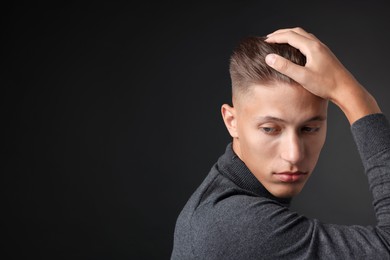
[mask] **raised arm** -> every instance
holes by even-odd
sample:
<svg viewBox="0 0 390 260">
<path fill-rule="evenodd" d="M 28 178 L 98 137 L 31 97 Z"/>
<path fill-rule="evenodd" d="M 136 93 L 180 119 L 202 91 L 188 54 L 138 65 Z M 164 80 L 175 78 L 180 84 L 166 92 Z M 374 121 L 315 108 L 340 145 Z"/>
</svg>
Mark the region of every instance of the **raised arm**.
<svg viewBox="0 0 390 260">
<path fill-rule="evenodd" d="M 319 225 L 314 233 L 319 234 L 317 251 L 324 255 L 326 250 L 329 256 L 333 254 L 368 259 L 378 255 L 382 256 L 377 259 L 389 258 L 388 254 L 390 249 L 390 127 L 388 121 L 381 111 L 375 99 L 355 78 L 341 63 L 325 44 L 324 44 L 313 35 L 300 28 L 282 29 L 268 35 L 267 42 L 278 43 L 286 43 L 300 50 L 306 57 L 306 66 L 299 66 L 278 55 L 270 54 L 265 58 L 268 65 L 293 79 L 313 94 L 329 100 L 336 104 L 344 113 L 350 122 L 353 135 L 363 163 L 373 197 L 373 203 L 378 224 L 372 228 L 355 226 Z"/>
<path fill-rule="evenodd" d="M 316 95 L 329 100 L 336 104 L 344 113 L 351 124 L 360 118 L 370 114 L 380 113 L 381 111 L 376 101 L 372 96 L 353 76 L 341 63 L 328 47 L 313 35 L 300 28 L 293 28 L 278 30 L 268 35 L 266 41 L 272 43 L 286 43 L 300 50 L 306 57 L 306 66 L 299 66 L 284 58 L 275 54 L 270 54 L 266 57 L 266 61 L 269 66 L 293 79 L 309 91 Z"/>
</svg>

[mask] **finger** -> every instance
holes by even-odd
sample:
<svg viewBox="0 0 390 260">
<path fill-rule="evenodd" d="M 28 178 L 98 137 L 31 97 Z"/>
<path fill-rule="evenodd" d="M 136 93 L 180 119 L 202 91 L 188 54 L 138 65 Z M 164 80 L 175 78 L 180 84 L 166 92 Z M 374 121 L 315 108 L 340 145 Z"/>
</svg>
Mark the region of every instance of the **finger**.
<svg viewBox="0 0 390 260">
<path fill-rule="evenodd" d="M 279 33 L 285 33 L 283 32 L 293 31 L 304 36 L 308 36 L 309 34 L 309 33 L 305 31 L 305 30 L 300 27 L 296 27 L 292 28 L 287 28 L 279 29 L 267 35 L 271 35 Z"/>
<path fill-rule="evenodd" d="M 271 67 L 281 73 L 291 78 L 297 82 L 302 85 L 303 83 L 303 76 L 305 72 L 305 68 L 301 66 L 294 63 L 283 57 L 276 54 L 268 54 L 265 59 L 266 63 Z"/>
<path fill-rule="evenodd" d="M 273 36 L 274 34 L 283 33 L 291 31 L 308 38 L 314 40 L 319 40 L 313 34 L 309 33 L 300 27 L 296 27 L 294 28 L 288 28 L 276 30 L 276 31 L 272 33 L 267 35 L 267 37 Z"/>
<path fill-rule="evenodd" d="M 297 28 L 293 28 L 292 31 L 303 36 L 313 40 L 318 40 L 318 38 L 313 35 L 314 34 L 308 32 L 300 27 L 295 27 Z"/>
<path fill-rule="evenodd" d="M 290 30 L 282 33 L 278 33 L 271 36 L 266 39 L 265 41 L 271 43 L 286 43 L 298 49 L 306 56 L 308 55 L 310 46 L 313 44 L 314 40 L 310 38 L 301 35 L 295 32 Z"/>
</svg>

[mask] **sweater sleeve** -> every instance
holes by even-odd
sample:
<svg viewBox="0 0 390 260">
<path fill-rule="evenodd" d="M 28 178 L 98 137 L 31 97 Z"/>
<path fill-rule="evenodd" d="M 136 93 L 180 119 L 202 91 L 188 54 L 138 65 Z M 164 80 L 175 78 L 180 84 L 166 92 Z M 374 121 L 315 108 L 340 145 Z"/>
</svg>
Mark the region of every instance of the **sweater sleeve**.
<svg viewBox="0 0 390 260">
<path fill-rule="evenodd" d="M 296 258 L 347 259 L 390 259 L 389 253 L 390 251 L 390 129 L 389 122 L 383 114 L 373 114 L 364 117 L 358 120 L 350 127 L 367 176 L 369 185 L 373 196 L 373 204 L 378 224 L 374 227 L 352 226 L 324 224 L 316 220 L 312 220 L 301 217 L 292 217 L 290 213 L 281 214 L 282 218 L 280 223 L 286 233 L 289 229 L 301 234 L 299 241 L 302 248 L 306 248 L 306 253 L 303 249 L 304 254 L 298 254 Z M 289 248 L 297 247 L 298 243 L 292 243 Z M 290 215 L 290 220 L 285 218 Z M 295 249 L 291 252 L 297 252 Z"/>
<path fill-rule="evenodd" d="M 282 205 L 272 200 L 246 196 L 230 196 L 235 191 L 226 189 L 221 197 L 213 203 L 209 203 L 213 213 L 213 217 L 203 213 L 203 207 L 194 215 L 191 224 L 196 228 L 196 236 L 192 242 L 193 252 L 199 259 L 356 259 L 389 259 L 390 245 L 390 126 L 384 114 L 373 114 L 360 119 L 350 127 L 365 169 L 373 196 L 373 204 L 376 212 L 377 226 L 353 226 L 329 224 L 322 223 L 315 219 L 310 219 L 291 211 Z"/>
<path fill-rule="evenodd" d="M 373 204 L 377 221 L 377 227 L 378 235 L 383 236 L 383 241 L 389 249 L 390 239 L 390 127 L 388 121 L 383 114 L 374 114 L 365 117 L 355 122 L 351 128 L 368 180 L 373 197 Z"/>
</svg>

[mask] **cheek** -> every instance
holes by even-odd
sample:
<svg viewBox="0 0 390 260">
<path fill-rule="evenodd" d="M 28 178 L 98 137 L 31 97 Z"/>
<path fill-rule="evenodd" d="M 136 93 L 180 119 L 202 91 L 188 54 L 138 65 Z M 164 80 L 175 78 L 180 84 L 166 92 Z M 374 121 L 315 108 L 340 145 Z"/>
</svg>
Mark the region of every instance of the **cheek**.
<svg viewBox="0 0 390 260">
<path fill-rule="evenodd" d="M 241 127 L 237 129 L 238 135 L 240 142 L 241 143 L 246 146 L 254 148 L 254 147 L 258 146 L 258 144 L 262 142 L 260 132 L 256 129 L 253 127 L 245 125 L 246 126 L 241 126 Z"/>
<path fill-rule="evenodd" d="M 243 137 L 240 141 L 246 154 L 247 158 L 251 158 L 252 160 L 269 162 L 273 158 L 277 155 L 279 144 L 278 139 L 274 137 L 267 136 L 267 135 L 261 132 L 262 131 L 257 129 L 246 132 L 247 133 L 241 137 Z"/>
<path fill-rule="evenodd" d="M 242 152 L 243 160 L 246 165 L 255 176 L 263 183 L 268 177 L 269 173 L 273 171 L 279 160 L 278 151 L 278 145 L 273 141 L 266 137 L 262 137 L 260 132 L 257 137 L 249 140 L 242 145 Z"/>
<path fill-rule="evenodd" d="M 325 135 L 322 135 L 315 138 L 309 139 L 308 139 L 306 143 L 306 155 L 309 160 L 311 165 L 315 165 L 316 164 L 325 141 Z"/>
</svg>

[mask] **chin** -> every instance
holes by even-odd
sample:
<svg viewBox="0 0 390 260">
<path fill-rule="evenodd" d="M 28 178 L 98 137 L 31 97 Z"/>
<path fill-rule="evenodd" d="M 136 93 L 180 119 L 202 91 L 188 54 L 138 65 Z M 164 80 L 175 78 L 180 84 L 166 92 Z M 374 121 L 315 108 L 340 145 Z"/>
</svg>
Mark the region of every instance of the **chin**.
<svg viewBox="0 0 390 260">
<path fill-rule="evenodd" d="M 274 192 L 271 192 L 271 194 L 278 198 L 291 198 L 299 194 L 301 191 L 303 187 L 283 187 L 283 188 L 275 190 Z"/>
</svg>

